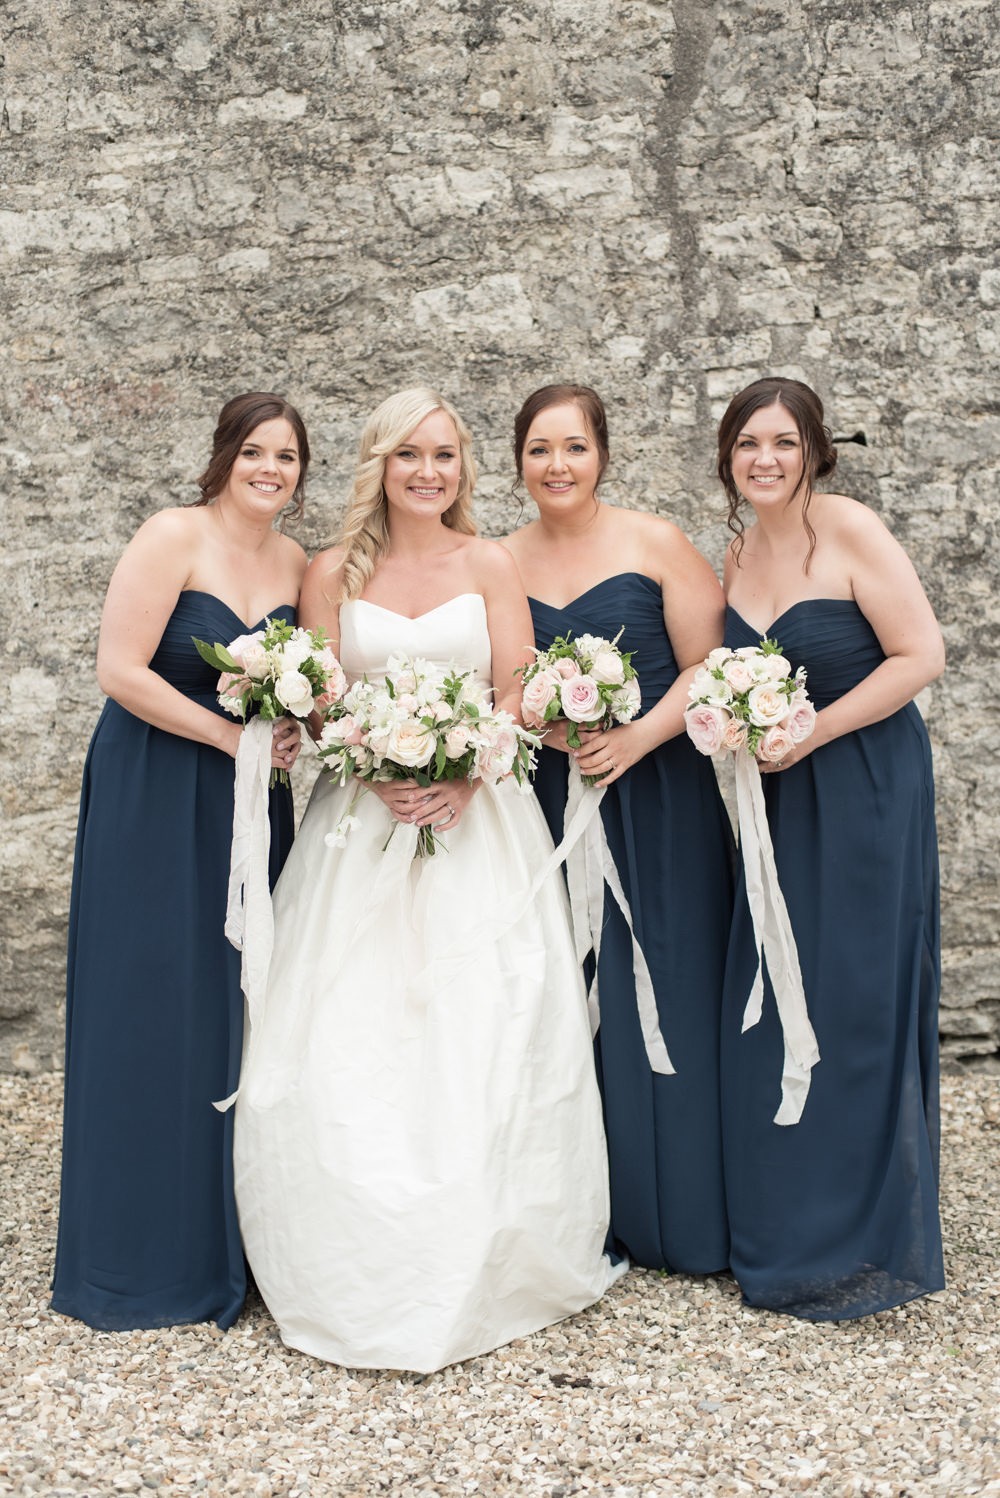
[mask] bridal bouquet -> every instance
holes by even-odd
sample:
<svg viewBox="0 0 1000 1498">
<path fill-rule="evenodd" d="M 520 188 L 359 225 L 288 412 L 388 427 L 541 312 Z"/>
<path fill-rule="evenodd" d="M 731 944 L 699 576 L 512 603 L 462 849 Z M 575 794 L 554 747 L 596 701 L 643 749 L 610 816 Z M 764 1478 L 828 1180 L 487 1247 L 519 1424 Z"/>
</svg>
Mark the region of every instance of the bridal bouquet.
<svg viewBox="0 0 1000 1498">
<path fill-rule="evenodd" d="M 268 618 L 263 629 L 240 636 L 226 644 L 213 644 L 191 637 L 201 657 L 221 673 L 218 684 L 218 702 L 228 712 L 246 722 L 255 712 L 264 720 L 273 720 L 285 715 L 304 718 L 315 708 L 322 710 L 341 698 L 347 686 L 345 674 L 321 631 L 314 633 L 278 619 Z M 271 777 L 272 787 L 278 778 L 287 785 L 287 771 L 273 770 Z"/>
<path fill-rule="evenodd" d="M 757 760 L 778 764 L 814 731 L 816 712 L 806 693 L 806 672 L 801 666 L 794 674 L 778 643 L 765 637 L 758 646 L 713 649 L 691 683 L 685 718 L 686 731 L 700 753 L 718 758 L 734 754 L 740 849 L 745 876 L 745 890 L 754 932 L 756 966 L 743 1017 L 743 1031 L 757 1024 L 763 1011 L 765 959 L 782 1030 L 784 1047 L 780 1103 L 773 1122 L 784 1127 L 798 1123 L 808 1097 L 812 1068 L 820 1059 L 816 1038 L 810 1022 L 794 934 L 779 880 Z"/>
<path fill-rule="evenodd" d="M 325 770 L 342 786 L 352 777 L 368 783 L 412 779 L 424 787 L 441 780 L 483 780 L 494 784 L 509 774 L 523 784 L 533 768 L 537 737 L 523 729 L 509 712 L 493 709 L 488 690 L 475 680 L 472 671 L 440 666 L 419 658 L 391 656 L 383 682 L 357 681 L 330 707 L 317 749 Z M 438 839 L 430 825 L 419 829 L 416 853 L 421 856 L 435 854 Z M 357 798 L 328 841 L 341 847 L 357 819 L 350 815 Z"/>
<path fill-rule="evenodd" d="M 536 660 L 522 669 L 522 713 L 527 726 L 540 729 L 557 720 L 568 721 L 567 742 L 574 748 L 581 747 L 579 728 L 600 729 L 631 721 L 642 703 L 637 674 L 631 664 L 631 653 L 618 650 L 618 634 L 613 641 L 589 634 L 558 636 L 546 650 L 534 650 Z M 594 785 L 600 777 L 585 776 L 584 783 Z"/>
<path fill-rule="evenodd" d="M 715 757 L 742 750 L 767 763 L 779 763 L 813 732 L 816 714 L 806 690 L 806 670 L 800 666 L 793 676 L 790 665 L 776 642 L 766 638 L 757 646 L 714 649 L 696 674 L 689 689 L 689 705 L 685 711 L 685 726 L 689 737 L 702 754 Z"/>
</svg>

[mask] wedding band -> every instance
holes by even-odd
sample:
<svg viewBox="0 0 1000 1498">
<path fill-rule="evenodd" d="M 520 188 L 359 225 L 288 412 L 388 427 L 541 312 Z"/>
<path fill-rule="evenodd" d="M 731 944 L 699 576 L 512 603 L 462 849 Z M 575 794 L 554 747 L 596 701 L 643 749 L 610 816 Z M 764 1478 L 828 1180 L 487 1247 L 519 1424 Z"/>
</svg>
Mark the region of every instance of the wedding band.
<svg viewBox="0 0 1000 1498">
<path fill-rule="evenodd" d="M 455 815 L 455 810 L 450 804 L 446 803 L 447 808 L 448 812 L 448 816 L 446 820 L 449 821 L 453 819 Z"/>
</svg>

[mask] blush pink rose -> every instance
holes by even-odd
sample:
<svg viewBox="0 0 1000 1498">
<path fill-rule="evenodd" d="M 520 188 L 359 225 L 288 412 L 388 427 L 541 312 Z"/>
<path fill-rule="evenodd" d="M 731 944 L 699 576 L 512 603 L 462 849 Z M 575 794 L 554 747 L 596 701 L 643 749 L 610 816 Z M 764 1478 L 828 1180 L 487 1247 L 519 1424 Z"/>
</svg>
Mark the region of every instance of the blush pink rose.
<svg viewBox="0 0 1000 1498">
<path fill-rule="evenodd" d="M 723 673 L 726 681 L 734 694 L 742 694 L 749 691 L 755 684 L 755 677 L 753 671 L 747 661 L 741 658 L 733 657 L 723 668 Z"/>
<path fill-rule="evenodd" d="M 687 733 L 698 751 L 707 756 L 717 755 L 723 747 L 726 725 L 731 715 L 722 709 L 710 704 L 700 704 L 689 707 L 685 712 L 685 725 Z"/>
<path fill-rule="evenodd" d="M 600 692 L 597 683 L 588 675 L 578 675 L 564 681 L 560 691 L 560 701 L 564 715 L 574 723 L 588 723 L 600 718 L 603 714 Z"/>
<path fill-rule="evenodd" d="M 760 740 L 757 751 L 758 759 L 770 763 L 777 763 L 784 760 L 793 750 L 795 746 L 792 737 L 784 726 L 777 725 L 768 729 Z"/>
<path fill-rule="evenodd" d="M 552 662 L 550 669 L 561 679 L 566 680 L 582 675 L 580 665 L 570 657 L 561 657 Z"/>
<path fill-rule="evenodd" d="M 730 717 L 726 724 L 723 736 L 723 743 L 725 748 L 735 753 L 745 750 L 747 745 L 748 731 L 746 723 L 735 717 Z"/>
<path fill-rule="evenodd" d="M 525 723 L 532 727 L 544 726 L 546 710 L 558 695 L 562 678 L 554 671 L 543 669 L 535 674 L 524 686 L 522 694 L 522 711 Z"/>
<path fill-rule="evenodd" d="M 801 743 L 811 735 L 814 730 L 817 715 L 814 706 L 807 700 L 796 703 L 793 698 L 792 709 L 783 726 L 794 743 Z"/>
</svg>

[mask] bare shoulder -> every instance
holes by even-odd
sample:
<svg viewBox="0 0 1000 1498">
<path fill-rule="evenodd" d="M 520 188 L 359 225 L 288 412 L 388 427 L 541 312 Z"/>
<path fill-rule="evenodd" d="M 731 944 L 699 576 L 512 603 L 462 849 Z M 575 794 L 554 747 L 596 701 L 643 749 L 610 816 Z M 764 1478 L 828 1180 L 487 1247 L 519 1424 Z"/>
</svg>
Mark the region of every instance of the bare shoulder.
<svg viewBox="0 0 1000 1498">
<path fill-rule="evenodd" d="M 275 532 L 278 554 L 282 560 L 298 571 L 300 577 L 304 574 L 309 562 L 308 556 L 300 543 L 293 538 L 282 532 Z"/>
<path fill-rule="evenodd" d="M 531 549 L 534 537 L 537 531 L 537 522 L 532 520 L 521 526 L 500 539 L 500 544 L 506 548 L 513 556 L 524 555 Z"/>
<path fill-rule="evenodd" d="M 514 582 L 520 585 L 519 572 L 512 552 L 504 542 L 476 537 L 470 538 L 468 556 L 471 567 L 482 586 L 510 584 Z"/>
<path fill-rule="evenodd" d="M 892 534 L 882 519 L 866 504 L 844 495 L 824 493 L 819 499 L 817 519 L 830 537 L 852 552 L 865 551 L 872 547 L 899 546 Z"/>
<path fill-rule="evenodd" d="M 134 538 L 160 545 L 191 542 L 196 543 L 202 534 L 206 523 L 207 506 L 177 506 L 159 510 L 146 519 L 135 534 Z"/>
</svg>

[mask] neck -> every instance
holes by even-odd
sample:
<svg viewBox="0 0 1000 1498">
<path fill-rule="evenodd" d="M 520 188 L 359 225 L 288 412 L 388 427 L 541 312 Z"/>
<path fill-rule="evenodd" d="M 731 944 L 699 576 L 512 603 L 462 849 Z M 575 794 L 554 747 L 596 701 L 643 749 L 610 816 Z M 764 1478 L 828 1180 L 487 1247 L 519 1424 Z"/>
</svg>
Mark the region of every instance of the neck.
<svg viewBox="0 0 1000 1498">
<path fill-rule="evenodd" d="M 604 506 L 595 494 L 590 500 L 583 502 L 572 511 L 558 514 L 547 514 L 539 509 L 538 525 L 546 539 L 554 541 L 582 539 L 594 530 L 601 518 Z"/>
<path fill-rule="evenodd" d="M 250 554 L 257 552 L 263 547 L 272 533 L 272 522 L 263 520 L 257 521 L 236 513 L 228 503 L 220 496 L 212 502 L 211 508 L 226 543 L 236 550 Z"/>
<path fill-rule="evenodd" d="M 445 526 L 440 516 L 425 517 L 391 514 L 388 519 L 389 554 L 398 560 L 420 560 L 440 551 L 448 539 L 454 534 L 449 527 Z"/>
</svg>

